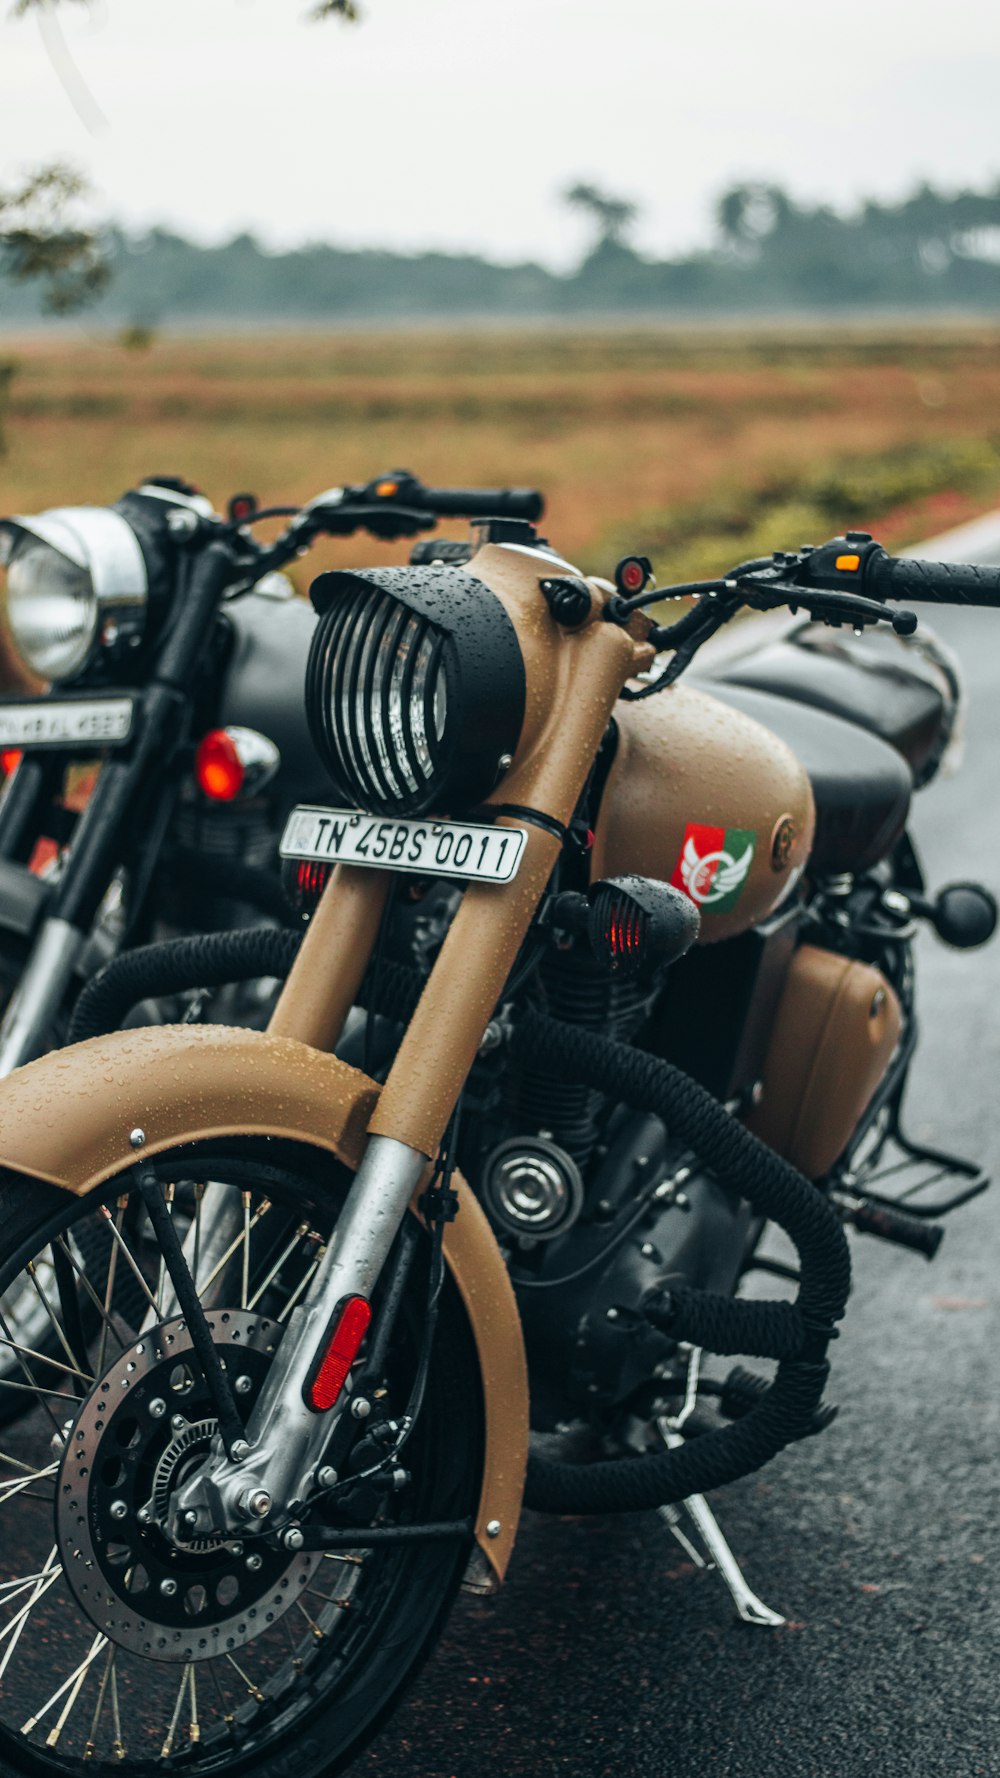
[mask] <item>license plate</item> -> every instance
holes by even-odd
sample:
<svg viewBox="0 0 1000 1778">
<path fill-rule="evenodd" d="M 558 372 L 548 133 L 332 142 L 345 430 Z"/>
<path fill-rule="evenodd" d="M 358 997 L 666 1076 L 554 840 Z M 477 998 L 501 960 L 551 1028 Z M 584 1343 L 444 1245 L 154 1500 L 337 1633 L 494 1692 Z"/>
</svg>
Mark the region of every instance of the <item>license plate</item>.
<svg viewBox="0 0 1000 1778">
<path fill-rule="evenodd" d="M 527 839 L 526 829 L 485 825 L 413 819 L 380 819 L 351 811 L 301 805 L 290 814 L 279 848 L 283 858 L 324 862 L 345 862 L 401 872 L 505 883 L 515 877 Z"/>
<path fill-rule="evenodd" d="M 85 744 L 100 746 L 122 745 L 130 736 L 135 702 L 129 695 L 96 699 L 48 699 L 0 703 L 0 747 L 24 749 L 54 747 L 73 747 Z"/>
</svg>

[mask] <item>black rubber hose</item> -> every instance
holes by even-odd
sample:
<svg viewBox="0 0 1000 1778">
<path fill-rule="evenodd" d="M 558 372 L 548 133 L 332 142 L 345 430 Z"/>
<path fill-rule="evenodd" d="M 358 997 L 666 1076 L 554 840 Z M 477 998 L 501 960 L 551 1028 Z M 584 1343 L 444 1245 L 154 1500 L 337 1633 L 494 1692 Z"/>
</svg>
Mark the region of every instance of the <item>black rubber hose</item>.
<svg viewBox="0 0 1000 1778">
<path fill-rule="evenodd" d="M 235 931 L 183 937 L 139 948 L 123 954 L 99 971 L 83 989 L 74 1008 L 66 1042 L 75 1043 L 116 1029 L 133 1006 L 144 999 L 178 993 L 196 987 L 219 987 L 233 982 L 272 976 L 280 979 L 287 975 L 302 939 L 302 933 L 270 927 L 252 927 Z"/>
<path fill-rule="evenodd" d="M 850 1286 L 850 1259 L 844 1232 L 835 1210 L 817 1188 L 731 1117 L 706 1090 L 667 1062 L 533 1012 L 518 1023 L 519 1061 L 545 1072 L 557 1071 L 632 1106 L 659 1115 L 673 1135 L 688 1143 L 717 1176 L 788 1233 L 800 1255 L 801 1280 L 795 1305 L 746 1303 L 684 1290 L 665 1293 L 647 1305 L 651 1318 L 679 1338 L 710 1335 L 709 1318 L 727 1350 L 754 1353 L 753 1339 L 769 1330 L 783 1355 L 771 1388 L 742 1421 L 660 1454 L 581 1465 L 530 1457 L 525 1503 L 544 1511 L 598 1513 L 650 1508 L 731 1482 L 757 1469 L 790 1442 L 812 1432 L 827 1376 L 826 1347 L 845 1308 Z"/>
</svg>

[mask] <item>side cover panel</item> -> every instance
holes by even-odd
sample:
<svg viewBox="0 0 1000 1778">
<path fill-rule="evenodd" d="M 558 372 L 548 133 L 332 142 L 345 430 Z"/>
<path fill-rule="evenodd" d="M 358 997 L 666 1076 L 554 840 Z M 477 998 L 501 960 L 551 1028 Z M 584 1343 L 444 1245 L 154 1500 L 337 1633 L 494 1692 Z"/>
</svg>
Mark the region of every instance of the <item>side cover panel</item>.
<svg viewBox="0 0 1000 1778">
<path fill-rule="evenodd" d="M 363 1075 L 335 1058 L 290 1039 L 246 1030 L 207 1025 L 143 1028 L 94 1039 L 26 1065 L 0 1084 L 0 1166 L 47 1183 L 79 1195 L 92 1190 L 137 1161 L 129 1136 L 136 1127 L 145 1131 L 144 1158 L 181 1144 L 244 1135 L 279 1137 L 323 1148 L 353 1169 L 360 1163 L 379 1089 Z M 527 1458 L 529 1389 L 517 1307 L 506 1269 L 486 1218 L 470 1189 L 459 1180 L 460 1214 L 446 1229 L 445 1255 L 469 1317 L 483 1380 L 486 1425 L 484 1479 L 477 1517 L 476 1538 L 497 1577 L 503 1579 L 517 1530 Z M 500 1535 L 487 1537 L 486 1524 L 499 1521 Z"/>
</svg>

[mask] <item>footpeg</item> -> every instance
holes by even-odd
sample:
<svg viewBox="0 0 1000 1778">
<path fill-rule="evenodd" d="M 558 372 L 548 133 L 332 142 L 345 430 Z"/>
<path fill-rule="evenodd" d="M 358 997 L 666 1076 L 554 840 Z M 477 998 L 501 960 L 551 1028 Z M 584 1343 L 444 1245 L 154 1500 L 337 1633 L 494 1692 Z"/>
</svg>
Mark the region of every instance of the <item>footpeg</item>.
<svg viewBox="0 0 1000 1778">
<path fill-rule="evenodd" d="M 862 1232 L 921 1253 L 929 1260 L 934 1259 L 946 1232 L 939 1224 L 929 1222 L 894 1208 L 885 1202 L 835 1190 L 829 1196 L 844 1220 Z"/>
</svg>

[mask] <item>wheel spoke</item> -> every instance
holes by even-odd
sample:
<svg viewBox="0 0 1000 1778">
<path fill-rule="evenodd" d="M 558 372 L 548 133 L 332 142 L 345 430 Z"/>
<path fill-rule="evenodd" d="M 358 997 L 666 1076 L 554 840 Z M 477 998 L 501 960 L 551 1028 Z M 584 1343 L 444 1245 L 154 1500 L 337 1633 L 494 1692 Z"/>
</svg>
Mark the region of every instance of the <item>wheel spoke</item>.
<svg viewBox="0 0 1000 1778">
<path fill-rule="evenodd" d="M 45 1571 L 39 1571 L 29 1575 L 15 1578 L 8 1582 L 0 1583 L 0 1594 L 7 1594 L 0 1599 L 0 1607 L 8 1605 L 35 1583 L 45 1578 Z"/>
<path fill-rule="evenodd" d="M 251 1299 L 245 1306 L 251 1310 L 255 1308 L 278 1275 L 295 1249 L 309 1232 L 307 1224 L 301 1224 L 296 1230 L 294 1235 L 273 1265 Z"/>
<path fill-rule="evenodd" d="M 65 1237 L 59 1236 L 58 1244 L 68 1256 L 82 1287 L 86 1292 L 101 1316 L 104 1330 L 113 1334 L 120 1348 L 124 1351 L 126 1343 L 116 1328 L 109 1312 L 104 1306 L 83 1269 L 79 1266 Z M 103 1358 L 99 1368 L 103 1370 Z M 113 1255 L 118 1251 L 117 1246 L 113 1251 Z M 110 1297 L 110 1285 L 107 1293 Z"/>
<path fill-rule="evenodd" d="M 0 1643 L 10 1635 L 11 1639 L 0 1663 L 0 1681 L 4 1675 L 32 1612 L 43 1597 L 63 1574 L 62 1564 L 58 1560 L 58 1546 L 53 1546 L 42 1574 L 35 1586 L 29 1599 L 0 1632 Z"/>
<path fill-rule="evenodd" d="M 302 1614 L 308 1623 L 314 1639 L 318 1641 L 325 1640 L 325 1633 L 315 1621 L 302 1603 L 301 1598 L 297 1598 L 295 1602 L 296 1607 Z"/>
<path fill-rule="evenodd" d="M 168 1731 L 160 1752 L 160 1759 L 167 1759 L 173 1751 L 178 1726 L 185 1696 L 189 1688 L 189 1676 L 192 1670 L 192 1662 L 185 1665 L 173 1713 Z"/>
<path fill-rule="evenodd" d="M 93 1378 L 79 1368 L 80 1354 L 74 1352 L 56 1315 L 45 1291 L 37 1275 L 37 1269 L 34 1262 L 29 1262 L 26 1269 L 31 1283 L 58 1340 L 70 1362 L 71 1372 L 85 1380 L 92 1382 Z M 60 1365 L 59 1369 L 65 1369 L 65 1365 Z"/>
<path fill-rule="evenodd" d="M 84 1752 L 84 1759 L 93 1758 L 97 1743 L 97 1739 L 109 1684 L 118 1652 L 114 1644 L 108 1643 L 108 1657 L 101 1679 L 88 1739 Z"/>
<path fill-rule="evenodd" d="M 114 1740 L 113 1749 L 116 1759 L 123 1761 L 126 1756 L 126 1750 L 123 1738 L 118 1687 L 117 1665 L 116 1661 L 112 1661 L 111 1672 L 111 1688 L 112 1716 Z"/>
<path fill-rule="evenodd" d="M 0 1347 L 4 1347 L 25 1358 L 30 1358 L 59 1371 L 64 1374 L 75 1377 L 84 1382 L 92 1383 L 96 1380 L 92 1373 L 83 1371 L 75 1364 L 67 1364 L 49 1355 L 44 1354 L 15 1340 L 5 1332 L 0 1335 Z M 2 1317 L 0 1317 L 0 1328 L 6 1327 Z"/>
<path fill-rule="evenodd" d="M 28 1387 L 39 1401 L 60 1440 L 63 1432 L 45 1398 L 58 1395 L 56 1391 L 49 1390 L 38 1384 L 27 1362 L 17 1348 L 5 1319 L 0 1314 L 0 1332 L 3 1336 L 6 1344 L 12 1349 L 17 1363 L 27 1381 L 26 1385 L 19 1385 L 9 1382 L 4 1386 L 16 1388 Z M 65 1396 L 59 1395 L 59 1399 L 66 1400 Z"/>
<path fill-rule="evenodd" d="M 136 1260 L 115 1221 L 107 1205 L 101 1205 L 98 1212 L 105 1220 L 114 1241 L 133 1274 L 154 1313 L 159 1314 L 157 1300 L 150 1288 Z"/>
<path fill-rule="evenodd" d="M 30 1735 L 54 1706 L 69 1692 L 67 1703 L 54 1728 L 47 1738 L 47 1745 L 53 1747 L 57 1744 L 69 1715 L 74 1707 L 80 1692 L 97 1657 L 108 1644 L 108 1639 L 100 1632 L 95 1639 L 87 1656 L 39 1710 L 22 1725 L 21 1733 L 26 1737 Z"/>
<path fill-rule="evenodd" d="M 290 1296 L 288 1300 L 276 1318 L 279 1323 L 284 1323 L 299 1300 L 309 1287 L 317 1270 L 325 1249 L 320 1245 L 315 1258 Z"/>
<path fill-rule="evenodd" d="M 96 1370 L 98 1375 L 102 1375 L 106 1363 L 107 1335 L 109 1330 L 114 1331 L 111 1319 L 111 1306 L 113 1298 L 117 1269 L 119 1248 L 116 1243 L 112 1243 L 104 1301 L 101 1310 L 102 1319 L 101 1334 Z M 119 1200 L 115 1222 L 119 1235 L 128 1200 L 123 1198 Z"/>
<path fill-rule="evenodd" d="M 20 1459 L 0 1451 L 0 1462 L 5 1463 L 24 1474 L 34 1475 L 35 1471 L 34 1467 Z"/>
<path fill-rule="evenodd" d="M 31 1486 L 34 1482 L 42 1480 L 57 1473 L 58 1465 L 54 1464 L 3 1487 L 0 1491 L 0 1505 L 4 1504 L 10 1499 Z"/>
<path fill-rule="evenodd" d="M 245 1686 L 250 1696 L 262 1705 L 266 1700 L 263 1692 L 249 1677 L 241 1666 L 230 1653 L 226 1650 L 225 1658 L 234 1669 Z"/>
<path fill-rule="evenodd" d="M 199 1294 L 203 1297 L 218 1278 L 239 1250 L 247 1235 L 242 1228 L 239 1234 L 225 1251 L 208 1276 L 199 1286 Z M 256 1227 L 271 1208 L 270 1200 L 264 1199 L 252 1217 L 249 1225 L 250 1233 Z"/>
</svg>

